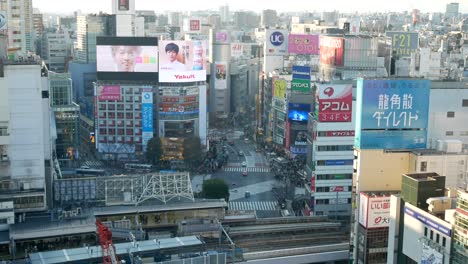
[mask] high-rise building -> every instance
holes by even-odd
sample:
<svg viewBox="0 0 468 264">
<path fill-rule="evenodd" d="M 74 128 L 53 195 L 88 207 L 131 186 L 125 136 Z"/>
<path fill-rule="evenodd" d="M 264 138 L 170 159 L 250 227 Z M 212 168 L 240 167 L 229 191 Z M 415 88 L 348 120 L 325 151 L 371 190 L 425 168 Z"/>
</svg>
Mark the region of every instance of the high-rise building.
<svg viewBox="0 0 468 264">
<path fill-rule="evenodd" d="M 451 254 L 451 263 L 456 264 L 468 263 L 468 237 L 467 233 L 468 217 L 468 192 L 465 190 L 459 190 L 457 194 L 457 203 L 455 217 L 455 222 L 453 230 L 453 246 Z"/>
<path fill-rule="evenodd" d="M 169 12 L 168 17 L 168 23 L 170 26 L 177 27 L 181 27 L 182 25 L 182 14 L 179 12 Z"/>
<path fill-rule="evenodd" d="M 276 10 L 266 9 L 268 10 L 263 10 L 261 13 L 261 24 L 260 22 L 261 27 L 265 28 L 269 27 L 273 27 L 277 25 L 278 23 L 278 18 Z"/>
<path fill-rule="evenodd" d="M 42 49 L 41 56 L 45 61 L 47 65 L 49 70 L 59 73 L 67 72 L 67 66 L 71 53 L 69 46 L 70 41 L 68 32 L 60 31 L 53 32 L 47 32 L 43 34 L 42 39 Z"/>
<path fill-rule="evenodd" d="M 116 36 L 128 37 L 132 36 L 136 36 L 137 27 L 144 31 L 144 26 L 139 23 L 136 23 L 135 18 L 135 0 L 112 0 L 112 14 L 114 14 L 116 18 Z"/>
<path fill-rule="evenodd" d="M 73 100 L 72 81 L 68 73 L 61 73 L 49 72 L 50 96 L 51 107 L 54 114 L 57 137 L 55 144 L 56 146 L 56 155 L 59 161 L 62 165 L 66 165 L 67 162 L 72 161 L 78 158 L 79 134 L 79 118 L 80 108 Z"/>
<path fill-rule="evenodd" d="M 450 20 L 449 21 L 449 22 L 453 22 L 453 19 L 458 19 L 459 15 L 459 3 L 450 3 L 446 5 L 445 17 Z"/>
<path fill-rule="evenodd" d="M 74 62 L 79 63 L 96 63 L 96 36 L 116 36 L 116 23 L 114 15 L 109 15 L 100 13 L 102 14 L 97 14 L 83 15 L 77 16 L 77 38 L 75 46 L 75 51 Z"/>
<path fill-rule="evenodd" d="M 34 39 L 35 34 L 34 30 L 33 21 L 33 9 L 32 0 L 8 0 L 7 5 L 7 11 L 8 19 L 7 17 L 8 29 L 9 50 L 13 52 L 18 52 L 25 55 L 28 52 L 35 52 Z"/>
<path fill-rule="evenodd" d="M 229 7 L 226 3 L 226 5 L 220 6 L 219 9 L 219 13 L 221 18 L 221 22 L 224 24 L 228 23 L 230 20 L 230 16 Z"/>
<path fill-rule="evenodd" d="M 36 60 L 32 59 L 27 62 L 20 62 L 6 63 L 1 73 L 0 84 L 0 169 L 0 200 L 13 201 L 15 212 L 37 211 L 44 210 L 50 205 L 50 197 L 51 180 L 54 173 L 53 150 L 54 134 L 51 130 L 51 114 L 49 100 L 48 70 Z"/>
<path fill-rule="evenodd" d="M 43 15 L 42 13 L 34 13 L 33 16 L 33 25 L 35 32 L 35 39 L 39 39 L 39 41 L 42 37 L 42 33 L 44 32 Z"/>
</svg>

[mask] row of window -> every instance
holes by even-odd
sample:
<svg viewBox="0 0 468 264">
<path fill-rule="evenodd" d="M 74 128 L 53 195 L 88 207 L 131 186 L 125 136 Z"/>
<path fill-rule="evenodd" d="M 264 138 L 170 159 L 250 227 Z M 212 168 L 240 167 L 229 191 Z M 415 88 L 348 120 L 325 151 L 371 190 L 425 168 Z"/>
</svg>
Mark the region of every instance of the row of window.
<svg viewBox="0 0 468 264">
<path fill-rule="evenodd" d="M 424 235 L 425 237 L 430 239 L 430 240 L 434 241 L 434 232 L 431 228 L 430 233 L 428 237 L 428 227 L 425 227 L 424 230 Z M 438 233 L 436 233 L 435 240 L 436 243 L 439 244 L 440 244 L 440 239 L 441 235 Z M 446 237 L 442 236 L 442 246 L 445 247 L 446 245 Z"/>
<path fill-rule="evenodd" d="M 316 199 L 316 203 L 317 205 L 322 204 L 335 204 L 336 199 Z M 351 204 L 351 198 L 346 198 L 348 199 L 343 199 L 342 202 L 346 201 L 346 204 Z M 339 198 L 339 204 L 340 202 L 341 198 L 340 200 Z"/>
<path fill-rule="evenodd" d="M 318 174 L 320 175 L 316 175 L 316 179 L 319 180 L 348 180 L 352 179 L 352 174 Z"/>
<path fill-rule="evenodd" d="M 353 151 L 353 146 L 351 145 L 324 145 L 322 146 L 318 146 L 317 149 L 319 151 Z"/>
<path fill-rule="evenodd" d="M 316 187 L 316 192 L 337 192 L 337 188 L 339 187 L 334 186 L 330 187 L 326 186 L 328 187 Z M 347 192 L 345 191 L 351 192 L 353 187 L 351 186 L 343 186 L 342 189 L 342 191 Z"/>
<path fill-rule="evenodd" d="M 460 131 L 459 134 L 459 136 L 468 136 L 468 131 Z M 454 131 L 446 131 L 446 136 L 454 136 Z"/>
</svg>

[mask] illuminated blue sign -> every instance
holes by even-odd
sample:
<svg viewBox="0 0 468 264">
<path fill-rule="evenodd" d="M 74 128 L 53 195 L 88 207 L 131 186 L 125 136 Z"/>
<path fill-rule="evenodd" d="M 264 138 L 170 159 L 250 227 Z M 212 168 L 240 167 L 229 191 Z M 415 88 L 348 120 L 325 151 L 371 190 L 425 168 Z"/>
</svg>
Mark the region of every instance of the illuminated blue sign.
<svg viewBox="0 0 468 264">
<path fill-rule="evenodd" d="M 360 149 L 404 149 L 425 148 L 427 139 L 427 131 L 429 104 L 430 81 L 426 80 L 366 80 L 359 78 L 357 84 L 357 94 L 356 103 L 357 109 L 355 146 Z"/>
</svg>

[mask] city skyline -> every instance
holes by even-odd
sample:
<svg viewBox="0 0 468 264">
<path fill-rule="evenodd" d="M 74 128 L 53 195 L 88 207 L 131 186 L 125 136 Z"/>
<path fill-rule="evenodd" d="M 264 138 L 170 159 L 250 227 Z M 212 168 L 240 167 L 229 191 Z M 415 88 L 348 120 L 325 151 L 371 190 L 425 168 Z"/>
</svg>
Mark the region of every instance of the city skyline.
<svg viewBox="0 0 468 264">
<path fill-rule="evenodd" d="M 228 4 L 231 11 L 238 10 L 250 10 L 258 12 L 265 9 L 273 9 L 279 12 L 323 11 L 331 11 L 336 10 L 343 13 L 358 12 L 383 12 L 410 11 L 413 9 L 418 9 L 422 12 L 445 12 L 445 7 L 447 3 L 456 2 L 460 4 L 460 12 L 468 12 L 468 0 L 455 1 L 449 0 L 395 0 L 390 2 L 386 2 L 366 0 L 356 0 L 351 2 L 342 0 L 330 0 L 316 5 L 311 2 L 304 6 L 304 2 L 296 0 L 289 1 L 286 7 L 282 2 L 278 1 L 270 3 L 260 2 L 257 4 L 250 1 L 243 0 L 222 2 L 214 0 L 201 0 L 194 2 L 184 1 L 184 5 L 174 6 L 166 6 L 162 8 L 154 1 L 142 0 L 136 0 L 136 10 L 153 10 L 157 12 L 172 11 L 188 11 L 211 10 L 217 11 L 221 5 Z M 46 0 L 33 0 L 33 6 L 42 12 L 51 13 L 70 13 L 79 10 L 86 13 L 96 13 L 100 11 L 111 13 L 111 1 L 107 0 L 101 1 L 84 0 L 77 2 Z"/>
</svg>

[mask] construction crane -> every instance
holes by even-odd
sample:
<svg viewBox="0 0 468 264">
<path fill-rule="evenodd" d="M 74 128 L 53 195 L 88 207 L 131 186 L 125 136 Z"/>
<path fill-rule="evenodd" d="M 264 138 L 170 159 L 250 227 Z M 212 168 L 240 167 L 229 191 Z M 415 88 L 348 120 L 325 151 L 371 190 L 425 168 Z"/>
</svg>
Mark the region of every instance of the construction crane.
<svg viewBox="0 0 468 264">
<path fill-rule="evenodd" d="M 101 246 L 102 250 L 103 262 L 103 264 L 120 264 L 120 262 L 116 253 L 116 250 L 114 245 L 112 241 L 112 233 L 110 229 L 97 219 L 96 220 L 97 232 Z"/>
</svg>

